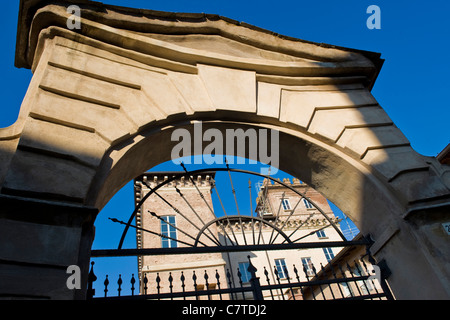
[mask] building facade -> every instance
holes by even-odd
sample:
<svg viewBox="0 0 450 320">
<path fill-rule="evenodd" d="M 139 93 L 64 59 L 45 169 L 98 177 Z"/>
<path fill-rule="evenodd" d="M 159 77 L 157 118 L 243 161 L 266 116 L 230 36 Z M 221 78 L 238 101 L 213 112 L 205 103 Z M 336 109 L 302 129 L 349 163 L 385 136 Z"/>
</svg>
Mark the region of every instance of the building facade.
<svg viewBox="0 0 450 320">
<path fill-rule="evenodd" d="M 243 226 L 244 232 L 240 232 L 240 224 L 234 223 L 236 237 L 252 240 L 255 233 L 255 239 L 258 244 L 284 244 L 288 241 L 276 230 L 270 226 L 275 226 L 294 243 L 304 242 L 337 241 L 342 240 L 332 225 L 339 227 L 339 220 L 334 214 L 325 198 L 315 190 L 294 177 L 292 183 L 288 178 L 282 181 L 293 189 L 287 188 L 281 184 L 272 182 L 268 179 L 264 179 L 258 186 L 258 193 L 256 201 L 256 215 L 272 224 L 258 224 L 253 228 L 247 224 Z M 238 266 L 241 273 L 248 265 L 250 256 L 251 263 L 256 267 L 263 284 L 272 284 L 302 281 L 306 281 L 315 276 L 314 265 L 318 269 L 332 260 L 342 248 L 333 248 L 325 247 L 313 249 L 293 249 L 246 252 L 233 252 L 226 255 L 227 265 L 232 266 Z M 282 290 L 264 291 L 264 299 L 285 299 L 293 292 L 288 289 Z M 249 273 L 244 271 L 247 284 L 249 279 Z M 235 276 L 235 286 L 239 285 L 239 278 Z M 297 291 L 300 289 L 295 287 L 293 291 Z M 296 267 L 297 273 L 293 272 Z M 263 273 L 267 269 L 267 274 Z"/>
<path fill-rule="evenodd" d="M 292 243 L 323 242 L 342 241 L 342 235 L 339 225 L 339 218 L 335 216 L 326 199 L 321 194 L 298 179 L 283 179 L 284 185 L 266 179 L 259 181 L 257 186 L 256 209 L 252 212 L 242 212 L 238 215 L 216 216 L 211 195 L 215 187 L 215 172 L 207 172 L 194 177 L 182 176 L 165 184 L 176 172 L 149 172 L 135 178 L 135 192 L 136 206 L 142 202 L 136 217 L 138 248 L 180 248 L 192 246 L 223 246 L 272 245 Z M 261 284 L 281 284 L 291 282 L 308 281 L 316 276 L 343 248 L 321 246 L 314 248 L 284 248 L 277 250 L 239 250 L 226 252 L 157 255 L 143 256 L 139 257 L 139 278 L 152 285 L 145 288 L 141 285 L 141 293 L 165 293 L 175 291 L 208 290 L 246 287 L 250 286 L 251 274 L 248 269 L 250 263 L 256 268 Z M 290 299 L 294 294 L 296 299 L 311 298 L 311 293 L 304 294 L 299 287 L 290 289 L 263 291 L 264 299 Z M 220 298 L 252 299 L 251 291 Z M 143 200 L 149 192 L 153 193 Z"/>
<path fill-rule="evenodd" d="M 371 295 L 374 297 L 381 295 L 375 299 L 394 299 L 388 287 L 385 291 L 382 287 L 378 278 L 380 275 L 379 268 L 373 266 L 364 247 L 358 246 L 345 247 L 345 248 L 338 252 L 336 256 L 326 265 L 317 272 L 313 279 L 321 281 L 339 278 L 346 278 L 351 280 L 348 281 L 330 284 L 326 286 L 317 285 L 304 289 L 301 296 L 306 300 L 327 300 L 339 298 L 344 298 L 348 299 L 357 298 L 364 295 Z M 366 280 L 354 280 L 358 277 L 367 275 L 372 276 Z M 355 237 L 355 241 L 361 239 L 361 233 Z M 387 295 L 381 294 L 382 293 L 387 293 Z"/>
<path fill-rule="evenodd" d="M 138 248 L 179 248 L 188 247 L 195 242 L 195 238 L 204 225 L 215 218 L 212 209 L 211 188 L 211 180 L 214 176 L 213 172 L 195 177 L 195 182 L 186 177 L 182 177 L 160 188 L 142 204 L 136 216 L 136 224 L 139 228 L 136 235 Z M 220 253 L 203 254 L 140 256 L 138 260 L 138 268 L 140 280 L 146 278 L 149 284 L 158 284 L 149 286 L 146 293 L 167 293 L 171 291 L 169 278 L 174 279 L 172 284 L 178 291 L 181 287 L 181 279 L 184 275 L 185 291 L 206 290 L 204 277 L 207 273 L 211 278 L 208 284 L 208 289 L 217 289 L 216 273 L 223 279 L 225 279 L 225 261 Z M 143 174 L 135 180 L 135 197 L 136 205 L 148 192 L 168 179 L 174 173 L 166 172 Z M 217 226 L 213 225 L 208 228 L 206 239 L 202 239 L 202 244 L 209 246 L 217 245 L 218 239 L 218 233 Z M 226 288 L 225 280 L 221 288 Z M 194 281 L 194 273 L 198 280 Z M 141 292 L 145 292 L 142 285 Z"/>
</svg>

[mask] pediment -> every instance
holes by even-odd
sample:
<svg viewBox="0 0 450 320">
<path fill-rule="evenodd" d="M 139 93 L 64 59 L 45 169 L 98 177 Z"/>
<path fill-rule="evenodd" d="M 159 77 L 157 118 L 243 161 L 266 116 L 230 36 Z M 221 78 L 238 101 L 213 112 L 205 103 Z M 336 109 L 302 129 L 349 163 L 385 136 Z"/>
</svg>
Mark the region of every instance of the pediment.
<svg viewBox="0 0 450 320">
<path fill-rule="evenodd" d="M 16 50 L 16 67 L 31 68 L 39 50 L 39 39 L 44 36 L 51 37 L 58 36 L 81 39 L 88 39 L 121 48 L 125 50 L 186 66 L 186 68 L 195 67 L 198 63 L 254 71 L 259 74 L 292 77 L 325 77 L 348 76 L 365 77 L 367 86 L 372 87 L 383 62 L 378 53 L 357 50 L 301 40 L 284 36 L 221 16 L 208 14 L 174 13 L 118 7 L 85 0 L 71 1 L 59 1 L 53 4 L 40 0 L 22 0 L 20 9 L 18 39 Z M 82 30 L 68 30 L 66 23 L 70 15 L 65 8 L 76 3 L 82 10 Z"/>
<path fill-rule="evenodd" d="M 279 52 L 263 49 L 244 43 L 217 35 L 192 34 L 180 35 L 156 34 L 157 33 L 142 34 L 141 34 L 153 39 L 155 39 L 176 45 L 188 49 L 192 49 L 200 51 L 208 51 L 212 53 L 230 56 L 231 57 L 251 59 L 257 59 L 267 61 L 290 62 L 313 62 L 314 60 L 295 56 Z"/>
</svg>

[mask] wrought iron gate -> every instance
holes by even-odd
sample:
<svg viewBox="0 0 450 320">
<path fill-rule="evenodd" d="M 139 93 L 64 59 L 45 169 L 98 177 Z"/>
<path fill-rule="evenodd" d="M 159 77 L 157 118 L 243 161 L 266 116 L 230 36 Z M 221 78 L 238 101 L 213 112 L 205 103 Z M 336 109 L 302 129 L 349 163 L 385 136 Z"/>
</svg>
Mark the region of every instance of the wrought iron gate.
<svg viewBox="0 0 450 320">
<path fill-rule="evenodd" d="M 294 300 L 309 299 L 313 300 L 344 299 L 393 299 L 386 281 L 389 271 L 384 261 L 377 265 L 371 256 L 369 250 L 372 243 L 369 237 L 362 237 L 350 241 L 346 239 L 337 225 L 316 203 L 291 186 L 272 177 L 249 171 L 227 168 L 203 169 L 189 172 L 182 163 L 184 172 L 177 173 L 154 187 L 144 183 L 150 191 L 141 199 L 127 223 L 113 218 L 111 221 L 125 225 L 117 250 L 92 250 L 92 257 L 131 256 L 155 256 L 166 255 L 249 252 L 344 247 L 353 248 L 362 246 L 366 248 L 364 256 L 352 261 L 332 261 L 325 265 L 316 266 L 310 261 L 301 261 L 292 265 L 263 266 L 262 270 L 257 270 L 248 255 L 248 264 L 234 270 L 227 269 L 225 275 L 215 272 L 183 271 L 179 274 L 168 272 L 164 274 L 157 273 L 155 279 L 148 279 L 145 273 L 136 279 L 133 274 L 127 285 L 121 275 L 116 279 L 118 287 L 116 296 L 109 288 L 111 279 L 106 278 L 101 286 L 102 294 L 95 293 L 96 279 L 93 261 L 89 276 L 88 291 L 88 299 L 146 299 L 243 300 Z M 193 178 L 199 174 L 212 171 L 228 173 L 238 215 L 227 215 L 221 199 L 214 183 L 212 184 L 224 211 L 224 215 L 203 223 L 195 237 L 151 211 L 147 213 L 176 230 L 184 233 L 191 239 L 190 243 L 153 231 L 132 224 L 143 203 L 152 195 L 158 196 L 175 212 L 188 220 L 183 213 L 161 196 L 158 192 L 162 187 L 183 176 L 188 178 L 208 208 L 213 212 Z M 280 220 L 280 210 L 284 197 L 284 192 L 277 214 L 273 213 L 270 220 L 258 215 L 242 215 L 240 212 L 231 174 L 233 172 L 254 175 L 279 184 L 299 195 L 299 200 L 286 219 Z M 300 223 L 289 235 L 284 231 L 302 199 L 323 216 L 324 226 L 320 226 L 312 232 L 297 239 L 293 236 L 306 222 Z M 183 246 L 172 248 L 148 248 L 126 249 L 122 248 L 125 237 L 130 227 L 143 232 L 147 232 L 159 238 L 180 242 Z M 331 226 L 341 239 L 337 241 L 303 242 L 302 239 Z M 270 227 L 271 233 L 268 243 L 261 243 L 261 226 Z M 222 233 L 222 242 L 211 233 L 210 226 L 216 226 Z M 191 206 L 182 192 L 174 185 L 175 190 L 196 214 L 196 209 Z M 121 292 L 124 285 L 131 286 L 131 295 L 123 296 Z M 234 222 L 242 234 L 237 237 L 232 228 Z M 247 238 L 244 232 L 245 227 L 249 229 Z M 233 279 L 233 274 L 237 275 L 237 279 Z M 165 293 L 160 289 L 165 286 Z"/>
<path fill-rule="evenodd" d="M 240 287 L 234 286 L 228 269 L 226 279 L 221 279 L 217 272 L 215 276 L 218 289 L 209 289 L 208 280 L 211 276 L 206 273 L 202 275 L 197 275 L 194 270 L 192 277 L 194 284 L 193 288 L 186 288 L 185 281 L 188 276 L 183 273 L 179 280 L 180 288 L 175 288 L 174 284 L 175 280 L 170 273 L 165 279 L 158 275 L 155 283 L 149 283 L 145 275 L 140 284 L 143 289 L 142 294 L 135 294 L 136 280 L 133 274 L 129 283 L 132 294 L 127 296 L 120 296 L 124 283 L 120 275 L 117 280 L 118 288 L 116 293 L 108 294 L 108 287 L 110 282 L 107 276 L 102 287 L 104 295 L 97 295 L 93 285 L 97 278 L 94 273 L 93 263 L 89 274 L 88 299 L 105 300 L 170 300 L 181 299 L 186 300 L 190 298 L 196 300 L 206 299 L 211 300 L 263 300 L 268 298 L 272 300 L 353 300 L 394 299 L 386 282 L 387 270 L 380 268 L 381 274 L 377 277 L 371 274 L 364 260 L 359 261 L 354 261 L 353 269 L 349 264 L 336 266 L 331 265 L 327 271 L 322 264 L 318 273 L 314 265 L 312 269 L 313 273 L 308 272 L 304 266 L 300 267 L 300 272 L 294 264 L 291 269 L 292 273 L 285 266 L 283 270 L 288 282 L 282 283 L 277 270 L 275 268 L 276 282 L 271 284 L 268 270 L 264 268 L 263 277 L 258 277 L 256 268 L 250 262 L 248 271 L 251 275 L 249 286 L 244 286 L 240 270 L 237 271 Z M 159 289 L 162 282 L 166 282 L 170 289 L 170 293 L 161 293 Z M 149 294 L 147 290 L 151 285 L 157 289 L 157 293 Z M 308 281 L 300 281 L 301 271 L 306 277 Z M 199 283 L 204 283 L 204 290 L 197 289 Z M 221 288 L 221 281 L 228 284 L 228 288 Z"/>
</svg>

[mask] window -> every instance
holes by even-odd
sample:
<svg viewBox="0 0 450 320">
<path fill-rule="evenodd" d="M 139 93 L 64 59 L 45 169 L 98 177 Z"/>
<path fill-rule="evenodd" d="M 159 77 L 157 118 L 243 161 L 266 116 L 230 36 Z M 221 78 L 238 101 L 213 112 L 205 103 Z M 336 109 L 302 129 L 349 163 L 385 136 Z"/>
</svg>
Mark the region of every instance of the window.
<svg viewBox="0 0 450 320">
<path fill-rule="evenodd" d="M 162 248 L 176 248 L 177 246 L 177 235 L 175 226 L 176 226 L 175 216 L 162 216 L 161 219 L 162 219 L 161 224 L 162 244 Z M 170 237 L 170 240 L 169 238 L 165 237 Z"/>
<path fill-rule="evenodd" d="M 324 230 L 320 230 L 316 232 L 317 235 L 319 239 L 322 238 L 327 238 L 326 234 L 325 234 Z"/>
<path fill-rule="evenodd" d="M 372 289 L 373 291 L 373 287 L 369 280 L 358 280 L 356 282 L 360 289 L 360 290 L 364 296 L 365 295 L 369 294 Z M 365 275 L 360 273 L 359 267 L 354 266 L 353 273 L 356 277 L 362 276 Z"/>
<path fill-rule="evenodd" d="M 290 203 L 288 199 L 282 199 L 282 202 L 281 200 L 283 208 L 286 212 L 286 210 L 290 210 L 291 208 L 291 207 Z"/>
<path fill-rule="evenodd" d="M 303 203 L 304 202 L 306 208 L 309 209 L 310 209 L 314 208 L 312 204 L 306 199 L 303 199 Z"/>
<path fill-rule="evenodd" d="M 285 279 L 287 278 L 287 274 L 286 274 L 285 270 L 287 270 L 286 266 L 285 259 L 275 259 L 275 263 L 276 269 L 278 273 L 279 278 L 281 279 Z"/>
<path fill-rule="evenodd" d="M 342 293 L 344 297 L 349 297 L 354 295 L 353 292 L 353 291 L 350 286 L 345 282 L 341 282 L 340 285 L 342 289 Z"/>
<path fill-rule="evenodd" d="M 314 274 L 313 265 L 310 257 L 306 257 L 301 259 L 304 269 L 305 269 L 308 276 L 314 276 Z"/>
<path fill-rule="evenodd" d="M 264 204 L 259 204 L 257 208 L 258 213 L 260 217 L 271 215 L 272 215 L 266 203 L 262 203 Z"/>
<path fill-rule="evenodd" d="M 251 282 L 250 281 L 252 277 L 251 274 L 248 270 L 249 264 L 249 262 L 240 262 L 239 265 L 239 270 L 241 274 L 241 279 L 243 283 Z"/>
<path fill-rule="evenodd" d="M 334 254 L 331 248 L 323 248 L 323 251 L 325 255 L 328 262 L 329 262 L 334 258 Z"/>
</svg>

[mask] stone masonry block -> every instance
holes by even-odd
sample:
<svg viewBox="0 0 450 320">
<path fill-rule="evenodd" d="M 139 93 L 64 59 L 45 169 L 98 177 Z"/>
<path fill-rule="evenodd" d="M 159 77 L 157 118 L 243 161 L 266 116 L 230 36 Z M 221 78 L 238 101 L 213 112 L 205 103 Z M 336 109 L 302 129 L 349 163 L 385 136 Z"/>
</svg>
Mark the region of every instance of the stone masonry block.
<svg viewBox="0 0 450 320">
<path fill-rule="evenodd" d="M 256 112 L 256 79 L 255 72 L 202 65 L 198 65 L 199 75 L 203 81 L 210 97 L 216 109 L 236 111 L 247 112 Z"/>
<path fill-rule="evenodd" d="M 104 80 L 124 85 L 133 88 L 140 89 L 141 85 L 144 80 L 145 71 L 143 69 L 102 57 L 65 47 L 60 45 L 56 45 L 53 50 L 49 60 L 49 64 L 56 67 L 61 67 L 70 70 L 74 70 L 87 75 L 91 75 Z M 103 50 L 95 49 L 96 53 L 100 55 L 105 53 Z"/>
<path fill-rule="evenodd" d="M 301 91 L 297 90 L 293 91 L 289 90 L 282 90 L 281 104 L 280 108 L 280 120 L 284 122 L 288 122 L 296 124 L 302 127 L 306 128 L 310 122 L 316 108 L 334 108 L 358 106 L 370 104 L 376 104 L 376 101 L 368 91 L 364 90 L 351 90 L 338 92 L 308 91 Z"/>
<path fill-rule="evenodd" d="M 49 122 L 32 119 L 26 123 L 20 142 L 20 147 L 24 147 L 42 150 L 46 152 L 50 152 L 59 154 L 65 157 L 70 157 L 78 160 L 91 166 L 98 166 L 105 152 L 110 145 L 96 134 L 91 132 Z M 35 137 L 40 137 L 39 141 Z"/>
<path fill-rule="evenodd" d="M 134 124 L 129 121 L 119 110 L 113 108 L 107 107 L 90 102 L 81 101 L 76 99 L 72 99 L 56 94 L 41 90 L 37 96 L 31 114 L 32 117 L 42 119 L 76 128 L 78 128 L 92 132 L 96 132 L 111 144 L 134 131 Z"/>
<path fill-rule="evenodd" d="M 168 75 L 171 81 L 175 86 L 189 106 L 191 110 L 196 112 L 215 111 L 215 108 L 202 81 L 201 80 L 198 75 L 194 75 L 185 73 L 177 72 L 170 72 Z"/>
<path fill-rule="evenodd" d="M 38 194 L 56 195 L 72 199 L 76 201 L 81 201 L 85 198 L 93 179 L 95 175 L 95 170 L 70 160 L 55 157 L 26 151 L 18 150 L 12 160 L 10 169 L 6 177 L 3 188 Z"/>
<path fill-rule="evenodd" d="M 310 125 L 308 131 L 314 134 L 319 134 L 335 142 L 345 128 L 349 126 L 367 126 L 391 124 L 392 122 L 384 111 L 379 107 L 374 107 L 349 108 L 341 109 L 334 109 L 330 110 L 326 109 L 316 111 L 313 117 Z"/>
<path fill-rule="evenodd" d="M 66 266 L 76 264 L 78 259 L 78 250 L 81 237 L 81 228 L 77 228 L 60 226 L 55 226 L 3 219 L 0 224 L 0 241 L 2 244 L 0 247 L 0 257 L 5 260 L 23 262 L 29 262 L 59 266 Z"/>
<path fill-rule="evenodd" d="M 258 100 L 257 113 L 258 115 L 271 117 L 278 119 L 280 110 L 281 86 L 279 85 L 262 82 L 258 82 Z"/>
<path fill-rule="evenodd" d="M 362 159 L 363 162 L 371 166 L 385 176 L 388 180 L 394 178 L 398 173 L 406 170 L 410 171 L 412 170 L 425 169 L 430 166 L 425 162 L 425 158 L 417 153 L 409 146 L 402 146 L 400 147 L 381 149 L 375 149 L 367 151 L 365 155 Z"/>
<path fill-rule="evenodd" d="M 409 141 L 397 127 L 392 125 L 390 126 L 355 128 L 346 128 L 336 144 L 351 150 L 363 157 L 366 151 L 369 149 L 389 147 L 397 145 L 408 145 Z"/>
</svg>

